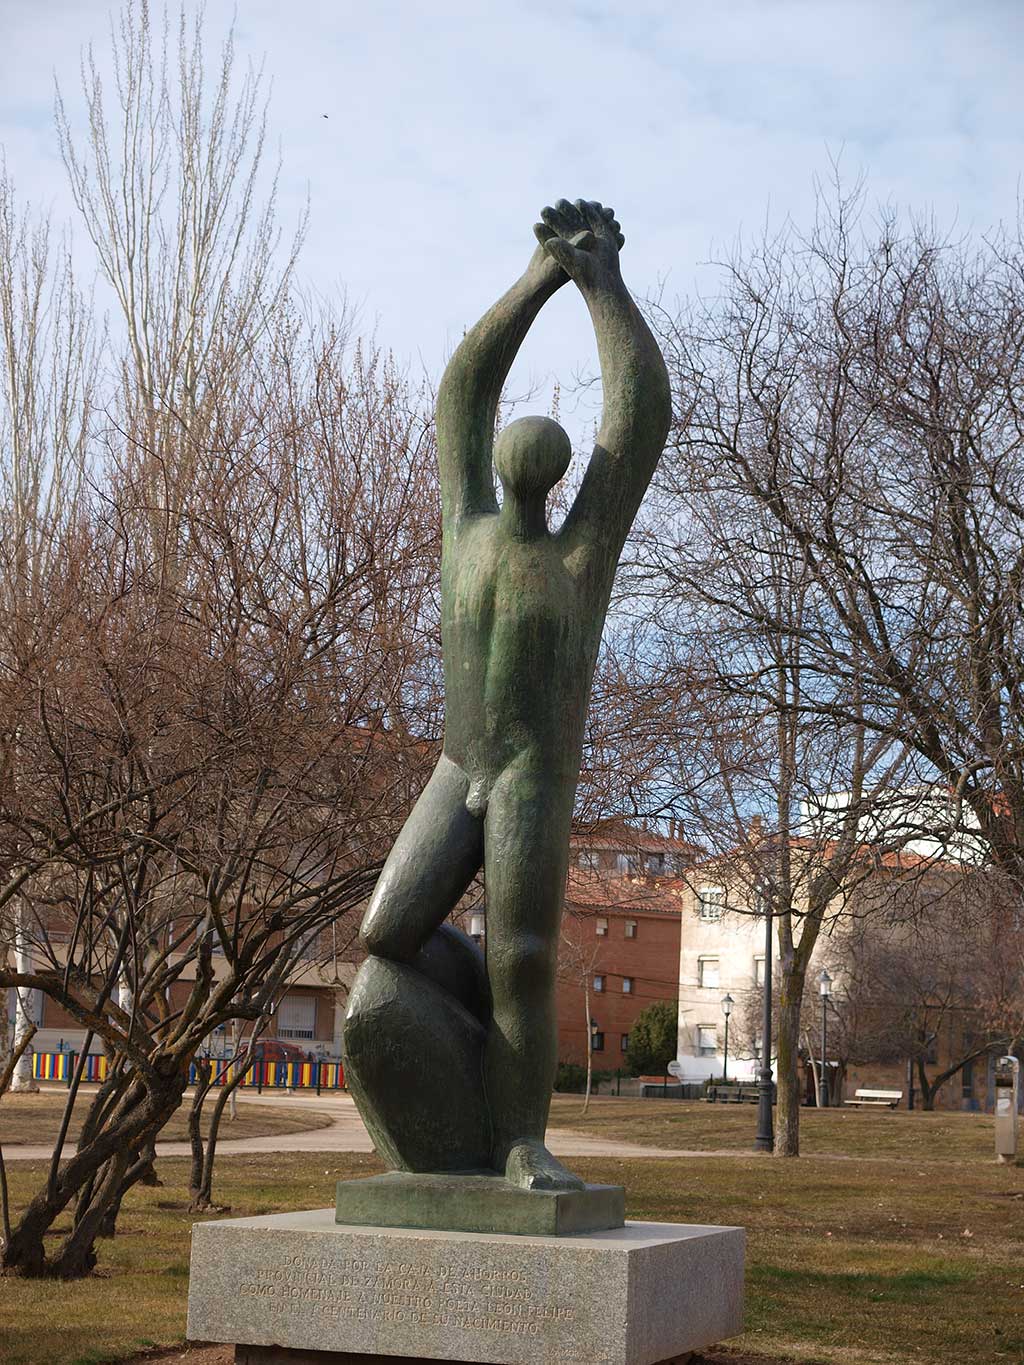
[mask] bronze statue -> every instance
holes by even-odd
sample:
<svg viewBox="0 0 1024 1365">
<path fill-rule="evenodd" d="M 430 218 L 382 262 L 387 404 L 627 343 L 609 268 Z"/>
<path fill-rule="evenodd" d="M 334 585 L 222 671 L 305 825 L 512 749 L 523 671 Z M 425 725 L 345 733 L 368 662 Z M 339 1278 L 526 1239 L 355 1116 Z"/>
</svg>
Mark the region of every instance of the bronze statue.
<svg viewBox="0 0 1024 1365">
<path fill-rule="evenodd" d="M 618 558 L 664 445 L 670 418 L 670 390 L 663 359 L 619 272 L 622 237 L 613 211 L 596 203 L 560 200 L 534 229 L 539 244 L 524 274 L 466 336 L 447 367 L 438 397 L 437 430 L 443 510 L 442 615 L 446 716 L 442 757 L 387 859 L 361 930 L 368 957 L 353 988 L 346 1029 L 347 1079 L 380 1152 L 399 1170 L 492 1171 L 520 1188 L 578 1190 L 583 1184 L 547 1151 L 544 1138 L 556 1062 L 555 969 L 567 870 L 569 835 L 591 683 Z M 602 422 L 590 464 L 564 526 L 552 534 L 546 519 L 546 497 L 568 468 L 571 441 L 556 421 L 540 416 L 514 421 L 493 438 L 503 381 L 529 328 L 544 303 L 570 278 L 583 294 L 596 332 L 604 394 Z M 472 941 L 444 923 L 482 865 L 486 898 L 486 962 Z M 492 462 L 504 490 L 500 508 L 493 487 Z"/>
</svg>

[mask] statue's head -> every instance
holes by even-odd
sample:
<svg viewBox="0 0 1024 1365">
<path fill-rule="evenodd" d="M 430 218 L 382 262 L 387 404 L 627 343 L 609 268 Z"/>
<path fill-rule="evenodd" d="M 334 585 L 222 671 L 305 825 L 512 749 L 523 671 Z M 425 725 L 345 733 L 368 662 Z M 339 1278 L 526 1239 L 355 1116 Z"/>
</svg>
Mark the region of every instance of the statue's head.
<svg viewBox="0 0 1024 1365">
<path fill-rule="evenodd" d="M 523 501 L 543 500 L 566 472 L 571 458 L 571 442 L 563 428 L 554 420 L 541 416 L 528 416 L 513 421 L 498 434 L 493 451 L 494 464 L 506 494 L 511 494 Z"/>
</svg>

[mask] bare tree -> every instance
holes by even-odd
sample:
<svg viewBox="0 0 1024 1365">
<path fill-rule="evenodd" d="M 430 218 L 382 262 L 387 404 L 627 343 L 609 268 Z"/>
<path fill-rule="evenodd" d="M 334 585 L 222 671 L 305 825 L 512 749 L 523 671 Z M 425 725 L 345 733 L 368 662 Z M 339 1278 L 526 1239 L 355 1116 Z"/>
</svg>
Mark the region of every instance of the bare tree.
<svg viewBox="0 0 1024 1365">
<path fill-rule="evenodd" d="M 820 916 L 848 875 L 843 865 L 870 831 L 895 845 L 927 837 L 935 850 L 975 835 L 994 864 L 1021 885 L 1024 818 L 1020 668 L 1023 464 L 1017 391 L 1024 326 L 1024 256 L 1019 235 L 1005 234 L 977 246 L 943 240 L 928 223 L 902 229 L 893 214 L 865 228 L 860 194 L 821 194 L 817 221 L 806 235 L 791 227 L 738 251 L 723 266 L 722 290 L 660 325 L 675 382 L 677 416 L 672 455 L 666 462 L 645 562 L 650 585 L 681 603 L 675 634 L 702 642 L 711 700 L 701 715 L 739 715 L 735 742 L 704 766 L 713 787 L 723 771 L 733 794 L 711 806 L 734 818 L 762 814 L 777 851 L 771 891 L 779 918 L 782 991 L 779 1151 L 795 1151 L 793 1043 L 806 966 Z M 795 805 L 818 815 L 815 834 L 843 853 L 803 860 L 808 880 L 802 906 L 790 894 Z M 920 825 L 870 812 L 881 799 L 891 815 L 902 787 L 925 784 L 935 797 Z M 771 751 L 771 803 L 763 802 L 747 746 L 757 755 Z"/>
<path fill-rule="evenodd" d="M 993 865 L 1020 887 L 1024 870 L 1024 753 L 1020 647 L 1024 553 L 1024 466 L 1019 391 L 1024 343 L 1024 246 L 1018 226 L 981 240 L 952 240 L 926 221 L 904 223 L 891 211 L 866 224 L 861 192 L 820 194 L 817 221 L 806 234 L 791 227 L 726 263 L 720 297 L 663 327 L 676 367 L 680 410 L 679 447 L 689 461 L 710 470 L 735 511 L 738 528 L 760 518 L 799 560 L 807 586 L 803 611 L 794 615 L 789 601 L 762 602 L 762 623 L 800 655 L 802 711 L 838 728 L 858 726 L 915 756 L 919 778 L 945 794 L 945 811 L 933 811 L 933 838 L 976 833 Z"/>
<path fill-rule="evenodd" d="M 861 890 L 887 902 L 882 911 L 857 922 L 835 948 L 842 981 L 835 1012 L 837 1049 L 851 1062 L 906 1061 L 913 1066 L 925 1110 L 933 1109 L 940 1089 L 972 1063 L 993 1053 L 1018 1049 L 1022 1038 L 1022 932 L 1013 892 L 997 874 L 948 864 L 929 868 L 926 875 L 910 881 L 903 877 L 895 895 L 868 884 Z"/>
<path fill-rule="evenodd" d="M 47 584 L 48 651 L 23 683 L 37 700 L 35 723 L 21 727 L 18 758 L 24 778 L 0 810 L 9 864 L 0 899 L 21 895 L 31 907 L 32 968 L 0 973 L 0 985 L 44 991 L 105 1044 L 113 1064 L 90 1108 L 75 1157 L 61 1166 L 59 1141 L 45 1188 L 29 1203 L 4 1250 L 4 1264 L 23 1273 L 81 1274 L 94 1264 L 93 1240 L 147 1162 L 147 1145 L 179 1102 L 202 1039 L 233 1018 L 257 1022 L 272 1008 L 299 962 L 340 915 L 350 935 L 388 843 L 420 785 L 433 754 L 419 723 L 437 713 L 427 694 L 435 676 L 437 508 L 427 425 L 412 395 L 388 366 L 345 349 L 330 335 L 290 339 L 284 363 L 277 342 L 259 384 L 220 400 L 210 448 L 194 452 L 192 485 L 181 503 L 172 574 L 153 561 L 146 474 L 134 461 L 110 459 L 108 475 Z M 72 1232 L 49 1257 L 42 1238 L 69 1201 L 77 1202 Z"/>
<path fill-rule="evenodd" d="M 588 1113 L 592 1087 L 593 1067 L 593 1036 L 591 1020 L 591 994 L 595 972 L 599 966 L 604 942 L 594 934 L 595 913 L 569 904 L 564 912 L 560 935 L 557 970 L 558 979 L 581 991 L 583 995 L 586 1078 L 582 1114 Z"/>
<path fill-rule="evenodd" d="M 709 851 L 692 875 L 706 881 L 712 870 L 728 891 L 726 914 L 772 915 L 779 958 L 777 979 L 778 1117 L 775 1153 L 791 1157 L 799 1153 L 799 1111 L 802 1100 L 801 1013 L 808 969 L 822 935 L 832 932 L 855 885 L 864 874 L 863 847 L 867 817 L 884 826 L 880 813 L 907 770 L 903 752 L 852 716 L 841 727 L 805 708 L 801 641 L 775 628 L 777 617 L 796 622 L 804 618 L 809 583 L 801 552 L 756 511 L 745 518 L 711 471 L 671 452 L 663 476 L 662 496 L 687 505 L 686 521 L 674 531 L 668 518 L 652 523 L 640 591 L 655 590 L 662 633 L 659 680 L 650 688 L 649 723 L 661 734 L 663 787 L 689 836 Z M 821 802 L 823 793 L 845 793 L 841 810 Z"/>
<path fill-rule="evenodd" d="M 29 668 L 45 627 L 41 597 L 58 538 L 75 522 L 85 474 L 87 438 L 96 379 L 97 344 L 88 303 L 78 288 L 65 240 L 57 240 L 45 219 L 34 221 L 18 207 L 15 191 L 0 160 L 0 257 L 5 263 L 0 279 L 0 358 L 4 377 L 0 406 L 0 611 L 19 628 L 7 631 L 0 668 L 12 683 Z M 20 991 L 15 994 L 14 1046 L 19 1058 L 11 1083 L 16 1091 L 34 1088 L 29 1040 L 34 1029 L 30 994 Z M 22 901 L 16 896 L 0 918 L 0 954 L 25 967 L 28 952 Z M 6 711 L 6 743 L 16 748 L 18 717 L 13 707 Z M 8 1030 L 6 998 L 0 1011 L 0 1059 L 7 1050 Z M 8 768 L 4 780 L 17 781 L 16 768 Z"/>
<path fill-rule="evenodd" d="M 62 156 L 79 216 L 95 249 L 101 279 L 113 295 L 125 339 L 122 399 L 136 449 L 148 460 L 154 536 L 172 533 L 175 513 L 190 484 L 194 454 L 208 444 L 203 431 L 213 421 L 218 393 L 243 381 L 252 353 L 287 306 L 293 271 L 306 226 L 303 221 L 285 247 L 276 219 L 276 173 L 264 167 L 266 111 L 260 70 L 236 74 L 232 31 L 225 36 L 212 82 L 209 78 L 201 9 L 191 16 L 182 5 L 173 39 L 166 9 L 156 32 L 148 0 L 129 0 L 112 22 L 110 48 L 114 71 L 112 101 L 90 47 L 82 64 L 82 88 L 87 124 L 81 139 L 58 86 L 56 122 Z"/>
</svg>

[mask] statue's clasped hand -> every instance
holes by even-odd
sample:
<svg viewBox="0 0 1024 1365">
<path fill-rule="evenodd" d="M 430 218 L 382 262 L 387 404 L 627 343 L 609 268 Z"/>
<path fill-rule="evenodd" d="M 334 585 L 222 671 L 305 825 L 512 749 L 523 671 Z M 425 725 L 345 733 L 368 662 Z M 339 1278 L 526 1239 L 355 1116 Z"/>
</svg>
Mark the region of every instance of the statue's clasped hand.
<svg viewBox="0 0 1024 1365">
<path fill-rule="evenodd" d="M 542 222 L 534 225 L 535 236 L 545 251 L 580 288 L 621 282 L 618 257 L 625 240 L 613 209 L 594 201 L 577 200 L 574 204 L 561 198 L 555 206 L 543 208 L 541 215 Z"/>
</svg>

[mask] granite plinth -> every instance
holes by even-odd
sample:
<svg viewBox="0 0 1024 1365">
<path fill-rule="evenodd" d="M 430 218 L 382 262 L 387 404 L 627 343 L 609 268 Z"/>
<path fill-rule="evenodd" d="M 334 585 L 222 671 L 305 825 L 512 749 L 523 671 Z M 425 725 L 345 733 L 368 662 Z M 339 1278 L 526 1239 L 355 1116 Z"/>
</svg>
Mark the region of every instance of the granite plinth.
<svg viewBox="0 0 1024 1365">
<path fill-rule="evenodd" d="M 401 1357 L 359 1353 L 294 1350 L 284 1347 L 236 1346 L 233 1365 L 431 1365 L 425 1357 Z M 692 1365 L 695 1353 L 687 1352 L 658 1365 Z"/>
<path fill-rule="evenodd" d="M 624 1189 L 620 1186 L 589 1185 L 583 1190 L 563 1191 L 525 1190 L 496 1175 L 426 1174 L 407 1172 L 391 1172 L 368 1178 L 338 1181 L 336 1189 L 336 1220 L 339 1224 L 546 1236 L 576 1235 L 624 1226 Z"/>
<path fill-rule="evenodd" d="M 536 1236 L 348 1226 L 336 1224 L 334 1208 L 198 1224 L 193 1229 L 188 1334 L 192 1339 L 268 1348 L 294 1352 L 326 1352 L 500 1365 L 554 1365 L 580 1361 L 590 1365 L 655 1365 L 734 1335 L 742 1329 L 744 1232 L 738 1228 L 628 1222 L 621 1228 L 575 1236 Z"/>
</svg>

